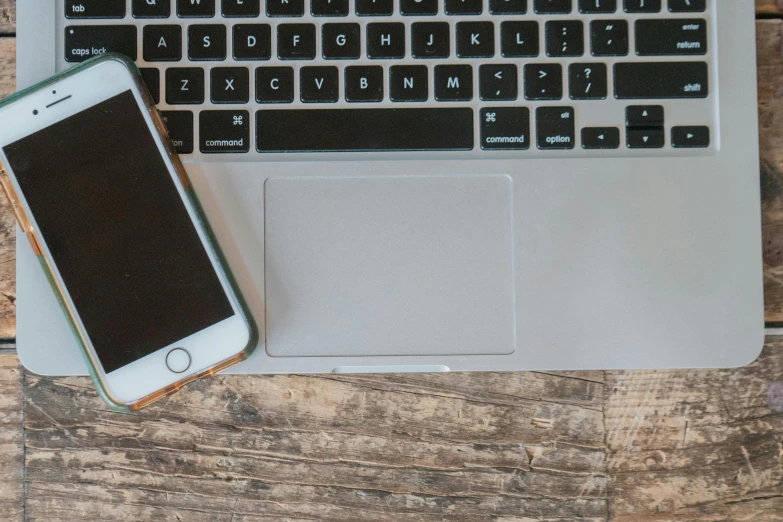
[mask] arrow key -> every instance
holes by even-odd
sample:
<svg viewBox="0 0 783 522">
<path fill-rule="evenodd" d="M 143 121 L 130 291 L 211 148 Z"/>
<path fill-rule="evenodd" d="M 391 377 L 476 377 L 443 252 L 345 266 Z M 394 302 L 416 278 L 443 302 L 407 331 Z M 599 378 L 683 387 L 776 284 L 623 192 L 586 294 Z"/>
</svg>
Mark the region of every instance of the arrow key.
<svg viewBox="0 0 783 522">
<path fill-rule="evenodd" d="M 665 144 L 665 135 L 663 127 L 653 127 L 649 128 L 627 128 L 627 147 L 634 149 L 645 148 L 656 149 L 663 148 Z"/>
<path fill-rule="evenodd" d="M 479 74 L 480 96 L 482 100 L 504 100 L 511 101 L 516 100 L 518 95 L 517 78 L 517 67 L 513 64 L 494 64 L 492 65 L 481 65 L 479 68 Z"/>
<path fill-rule="evenodd" d="M 626 112 L 626 125 L 629 127 L 662 127 L 664 124 L 664 108 L 659 105 L 647 105 L 645 106 L 628 106 Z"/>
<path fill-rule="evenodd" d="M 581 130 L 582 146 L 585 149 L 618 149 L 620 145 L 620 132 L 618 128 L 614 127 L 586 127 Z"/>
<path fill-rule="evenodd" d="M 710 146 L 710 129 L 706 126 L 681 126 L 679 127 L 673 127 L 671 136 L 672 140 L 672 146 L 676 148 L 705 148 Z"/>
</svg>

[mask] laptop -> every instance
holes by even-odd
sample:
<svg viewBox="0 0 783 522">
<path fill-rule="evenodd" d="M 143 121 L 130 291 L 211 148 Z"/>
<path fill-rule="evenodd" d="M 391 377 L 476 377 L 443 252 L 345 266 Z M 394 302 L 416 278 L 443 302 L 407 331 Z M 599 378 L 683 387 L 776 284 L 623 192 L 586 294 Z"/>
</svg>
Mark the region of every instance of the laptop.
<svg viewBox="0 0 783 522">
<path fill-rule="evenodd" d="M 18 88 L 26 87 L 97 53 L 114 50 L 134 58 L 157 102 L 233 272 L 261 330 L 259 349 L 233 373 L 446 371 L 706 367 L 735 367 L 754 360 L 764 344 L 754 21 L 754 2 L 701 0 L 35 0 L 17 3 Z M 45 375 L 86 375 L 82 356 L 29 245 L 18 236 L 18 353 L 27 369 Z"/>
</svg>

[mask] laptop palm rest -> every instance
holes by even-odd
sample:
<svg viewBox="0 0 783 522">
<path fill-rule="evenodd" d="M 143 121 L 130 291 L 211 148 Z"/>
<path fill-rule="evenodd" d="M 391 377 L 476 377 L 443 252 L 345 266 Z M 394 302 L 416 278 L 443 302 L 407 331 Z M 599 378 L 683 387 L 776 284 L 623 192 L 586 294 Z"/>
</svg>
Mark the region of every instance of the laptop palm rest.
<svg viewBox="0 0 783 522">
<path fill-rule="evenodd" d="M 265 252 L 266 352 L 273 357 L 415 355 L 469 355 L 513 353 L 515 345 L 513 253 L 513 224 L 510 177 L 485 175 L 457 177 L 423 176 L 356 178 L 269 178 L 264 187 L 265 221 Z"/>
</svg>

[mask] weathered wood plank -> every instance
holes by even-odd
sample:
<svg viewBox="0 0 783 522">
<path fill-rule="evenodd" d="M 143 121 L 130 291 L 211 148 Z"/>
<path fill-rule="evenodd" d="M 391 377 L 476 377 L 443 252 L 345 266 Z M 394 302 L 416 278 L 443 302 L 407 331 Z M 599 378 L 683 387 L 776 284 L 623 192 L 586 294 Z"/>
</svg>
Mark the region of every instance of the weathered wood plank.
<svg viewBox="0 0 783 522">
<path fill-rule="evenodd" d="M 16 284 L 15 277 L 15 219 L 6 198 L 0 194 L 0 339 L 14 339 L 16 334 L 15 317 Z M 14 92 L 15 88 L 15 38 L 0 38 L 0 99 Z M 3 0 L 0 0 L 0 20 L 2 20 L 2 10 Z"/>
<path fill-rule="evenodd" d="M 22 368 L 16 354 L 0 353 L 0 512 L 4 521 L 21 521 L 23 517 L 23 476 L 24 457 L 23 444 L 22 385 Z"/>
<path fill-rule="evenodd" d="M 756 0 L 756 13 L 760 15 L 779 15 L 783 14 L 783 0 Z"/>
<path fill-rule="evenodd" d="M 7 35 L 12 35 L 15 33 L 16 15 L 16 4 L 15 0 L 0 0 L 0 36 Z"/>
</svg>

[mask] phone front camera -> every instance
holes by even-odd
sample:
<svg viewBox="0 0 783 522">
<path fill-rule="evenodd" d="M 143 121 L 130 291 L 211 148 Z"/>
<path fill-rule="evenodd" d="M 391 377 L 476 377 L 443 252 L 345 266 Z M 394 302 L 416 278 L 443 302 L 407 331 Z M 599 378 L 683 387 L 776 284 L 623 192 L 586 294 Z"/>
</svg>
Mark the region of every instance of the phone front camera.
<svg viewBox="0 0 783 522">
<path fill-rule="evenodd" d="M 37 109 L 33 111 L 33 115 L 38 115 L 39 111 Z"/>
</svg>

